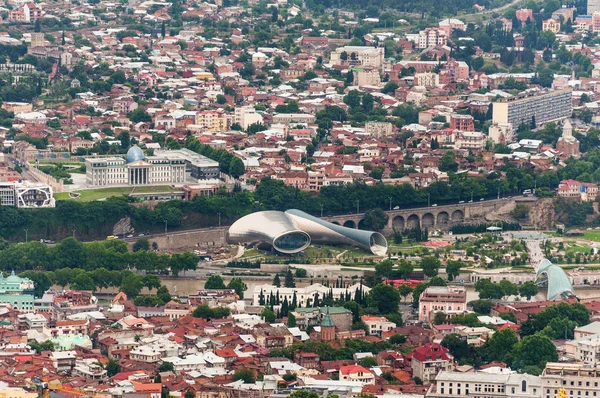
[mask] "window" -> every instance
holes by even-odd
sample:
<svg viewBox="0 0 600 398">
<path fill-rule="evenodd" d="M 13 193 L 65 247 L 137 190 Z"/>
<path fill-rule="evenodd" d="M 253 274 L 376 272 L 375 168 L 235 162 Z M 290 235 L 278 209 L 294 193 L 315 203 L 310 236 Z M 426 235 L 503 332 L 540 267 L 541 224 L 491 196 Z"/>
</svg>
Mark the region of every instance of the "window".
<svg viewBox="0 0 600 398">
<path fill-rule="evenodd" d="M 521 392 L 526 392 L 527 388 L 527 383 L 524 379 L 521 384 Z"/>
</svg>

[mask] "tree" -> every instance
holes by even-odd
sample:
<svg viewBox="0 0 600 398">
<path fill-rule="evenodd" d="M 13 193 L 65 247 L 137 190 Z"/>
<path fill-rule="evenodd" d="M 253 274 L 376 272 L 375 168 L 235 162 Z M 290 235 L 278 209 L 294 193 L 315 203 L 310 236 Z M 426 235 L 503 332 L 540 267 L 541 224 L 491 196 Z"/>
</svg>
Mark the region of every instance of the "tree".
<svg viewBox="0 0 600 398">
<path fill-rule="evenodd" d="M 366 211 L 364 215 L 364 224 L 365 228 L 371 230 L 376 231 L 380 231 L 385 228 L 388 222 L 389 218 L 387 214 L 380 208 L 372 209 Z"/>
<path fill-rule="evenodd" d="M 169 362 L 164 362 L 159 366 L 158 371 L 162 373 L 163 372 L 174 372 L 175 369 L 173 363 Z"/>
<path fill-rule="evenodd" d="M 351 90 L 343 99 L 345 104 L 346 104 L 351 108 L 357 108 L 360 106 L 361 102 L 361 98 L 360 93 L 356 90 Z"/>
<path fill-rule="evenodd" d="M 514 347 L 519 341 L 515 332 L 510 327 L 496 332 L 489 338 L 483 348 L 483 352 L 486 360 L 490 362 L 495 361 L 506 362 Z"/>
<path fill-rule="evenodd" d="M 149 251 L 150 250 L 150 246 L 149 241 L 147 238 L 143 238 L 136 241 L 133 246 L 133 251 L 136 252 L 141 250 L 145 251 Z"/>
<path fill-rule="evenodd" d="M 446 271 L 448 278 L 449 281 L 453 281 L 460 273 L 460 270 L 463 265 L 463 263 L 459 261 L 448 260 L 447 263 L 446 267 Z"/>
<path fill-rule="evenodd" d="M 428 277 L 433 277 L 437 275 L 441 264 L 441 261 L 437 258 L 432 256 L 428 256 L 421 259 L 420 265 L 423 270 L 424 274 Z"/>
<path fill-rule="evenodd" d="M 244 293 L 248 288 L 241 278 L 232 278 L 228 285 L 227 286 L 228 289 L 234 289 L 241 300 L 242 299 L 244 298 Z"/>
<path fill-rule="evenodd" d="M 391 276 L 394 265 L 392 261 L 387 259 L 382 261 L 375 265 L 375 272 L 377 277 L 380 277 L 387 278 Z"/>
<path fill-rule="evenodd" d="M 479 299 L 481 300 L 475 300 L 468 303 L 472 307 L 473 311 L 479 314 L 484 315 L 489 315 L 493 304 L 490 300 L 483 300 Z"/>
<path fill-rule="evenodd" d="M 216 99 L 217 104 L 223 105 L 227 103 L 227 100 L 225 96 L 221 94 L 217 94 Z"/>
<path fill-rule="evenodd" d="M 163 39 L 165 38 L 166 34 L 166 22 L 163 20 L 161 27 L 161 35 Z"/>
<path fill-rule="evenodd" d="M 439 311 L 434 314 L 433 323 L 433 324 L 438 325 L 445 323 L 447 319 L 447 317 L 445 313 L 441 311 Z"/>
<path fill-rule="evenodd" d="M 120 366 L 118 362 L 113 359 L 109 359 L 105 367 L 105 369 L 107 372 L 108 377 L 112 377 L 120 372 Z"/>
<path fill-rule="evenodd" d="M 467 341 L 463 339 L 457 334 L 452 333 L 445 336 L 441 343 L 442 346 L 447 348 L 457 361 L 460 361 L 464 359 L 469 359 L 472 355 L 472 350 Z"/>
<path fill-rule="evenodd" d="M 519 295 L 523 297 L 526 297 L 528 301 L 533 297 L 537 295 L 538 291 L 538 286 L 534 283 L 536 282 L 528 281 L 519 286 Z"/>
<path fill-rule="evenodd" d="M 208 279 L 205 284 L 204 288 L 207 289 L 225 289 L 226 287 L 224 283 L 223 278 L 219 275 L 213 275 L 208 278 Z"/>
<path fill-rule="evenodd" d="M 261 314 L 261 317 L 265 319 L 265 322 L 269 323 L 273 323 L 277 319 L 275 314 L 274 311 L 269 308 L 265 307 L 265 308 Z"/>
<path fill-rule="evenodd" d="M 303 278 L 307 277 L 307 273 L 306 269 L 302 268 L 297 268 L 295 271 L 295 277 L 299 278 Z"/>
<path fill-rule="evenodd" d="M 272 284 L 272 285 L 277 287 L 281 287 L 281 284 L 279 274 L 275 274 Z"/>
<path fill-rule="evenodd" d="M 71 288 L 78 290 L 86 290 L 93 291 L 96 289 L 96 285 L 94 281 L 88 273 L 81 272 L 77 277 L 76 276 L 71 284 Z"/>
<path fill-rule="evenodd" d="M 130 135 L 128 131 L 124 131 L 119 135 L 119 139 L 121 143 L 121 147 L 124 149 L 128 149 L 129 148 L 131 144 Z"/>
<path fill-rule="evenodd" d="M 317 393 L 304 390 L 300 390 L 294 392 L 289 395 L 288 394 L 288 398 L 318 398 L 321 396 Z"/>
<path fill-rule="evenodd" d="M 397 313 L 400 300 L 400 296 L 399 291 L 390 285 L 378 284 L 368 293 L 367 300 L 370 307 L 376 307 L 380 314 Z"/>
<path fill-rule="evenodd" d="M 399 334 L 395 334 L 391 336 L 388 341 L 392 344 L 396 345 L 400 345 L 405 343 L 406 341 L 406 336 Z"/>
<path fill-rule="evenodd" d="M 360 365 L 366 368 L 374 367 L 378 365 L 377 360 L 373 357 L 371 355 L 360 360 Z"/>
<path fill-rule="evenodd" d="M 438 166 L 440 171 L 449 172 L 456 172 L 458 169 L 458 164 L 455 159 L 455 155 L 454 153 L 450 151 L 451 152 L 447 152 L 440 158 L 439 162 L 439 166 Z"/>
<path fill-rule="evenodd" d="M 533 335 L 524 337 L 515 347 L 513 351 L 513 368 L 518 369 L 522 369 L 528 366 L 536 366 L 543 370 L 547 362 L 554 362 L 558 360 L 558 355 L 555 346 L 550 338 L 539 333 Z"/>
<path fill-rule="evenodd" d="M 129 112 L 127 116 L 132 123 L 137 123 L 144 122 L 148 123 L 152 121 L 152 119 L 150 115 L 144 110 L 140 108 L 138 108 L 130 112 Z"/>
<path fill-rule="evenodd" d="M 475 289 L 479 294 L 480 299 L 501 299 L 504 295 L 501 285 L 493 283 L 490 279 L 479 279 L 475 284 Z"/>
<path fill-rule="evenodd" d="M 41 32 L 41 20 L 42 19 L 38 18 L 35 21 L 34 28 L 34 32 L 38 32 L 37 33 Z"/>
<path fill-rule="evenodd" d="M 413 267 L 412 263 L 409 262 L 404 260 L 401 260 L 394 275 L 402 279 L 406 279 L 410 278 L 410 277 L 413 272 Z"/>
<path fill-rule="evenodd" d="M 292 275 L 291 269 L 288 269 L 285 276 L 284 286 L 287 288 L 292 288 L 296 287 L 293 274 Z"/>
<path fill-rule="evenodd" d="M 54 351 L 55 349 L 54 344 L 51 340 L 47 340 L 40 343 L 36 342 L 38 341 L 33 341 L 29 343 L 28 343 L 30 347 L 36 351 L 39 354 L 44 351 Z"/>
<path fill-rule="evenodd" d="M 195 393 L 191 389 L 190 390 L 186 391 L 185 395 L 184 393 L 184 398 L 195 398 Z"/>
<path fill-rule="evenodd" d="M 243 161 L 239 158 L 235 156 L 231 158 L 231 161 L 229 165 L 229 175 L 234 178 L 237 179 L 241 176 L 245 174 L 245 167 Z"/>
<path fill-rule="evenodd" d="M 502 280 L 498 283 L 501 288 L 503 293 L 503 296 L 514 296 L 518 295 L 518 289 L 517 285 L 507 280 Z"/>
<path fill-rule="evenodd" d="M 142 280 L 141 276 L 131 273 L 126 274 L 128 275 L 123 276 L 120 287 L 120 291 L 126 294 L 129 299 L 133 299 L 138 296 L 144 286 Z"/>
<path fill-rule="evenodd" d="M 296 319 L 295 315 L 291 312 L 289 312 L 288 315 L 288 319 L 287 326 L 291 328 L 292 327 L 296 327 Z"/>
<path fill-rule="evenodd" d="M 404 299 L 405 302 L 407 297 L 407 296 L 411 294 L 413 290 L 409 285 L 403 284 L 398 287 L 399 293 Z"/>
<path fill-rule="evenodd" d="M 381 92 L 385 94 L 394 93 L 396 89 L 400 88 L 399 87 L 397 83 L 391 81 L 386 83 Z"/>
</svg>

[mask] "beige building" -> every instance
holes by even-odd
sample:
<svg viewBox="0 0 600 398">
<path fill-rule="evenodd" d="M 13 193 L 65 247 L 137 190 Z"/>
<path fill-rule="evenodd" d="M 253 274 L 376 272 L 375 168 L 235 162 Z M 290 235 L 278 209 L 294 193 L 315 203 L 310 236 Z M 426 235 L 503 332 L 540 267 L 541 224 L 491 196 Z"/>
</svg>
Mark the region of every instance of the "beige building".
<svg viewBox="0 0 600 398">
<path fill-rule="evenodd" d="M 490 396 L 497 398 L 541 398 L 542 386 L 542 382 L 540 377 L 527 374 L 520 374 L 508 369 L 501 369 L 498 373 L 476 372 L 454 372 L 442 371 L 436 376 L 435 381 L 425 395 L 426 398 L 446 398 L 450 397 L 457 398 L 485 397 Z"/>
<path fill-rule="evenodd" d="M 365 132 L 370 135 L 378 138 L 387 137 L 391 136 L 393 131 L 393 127 L 392 123 L 386 122 L 367 122 L 365 125 Z"/>
<path fill-rule="evenodd" d="M 0 382 L 0 396 L 8 398 L 38 398 L 38 392 L 28 392 L 22 388 L 14 387 L 10 387 L 6 382 Z"/>
<path fill-rule="evenodd" d="M 251 106 L 246 106 L 244 107 L 237 107 L 235 110 L 233 122 L 238 124 L 245 130 L 251 125 L 257 123 L 263 123 L 263 119 L 262 114 L 260 114 Z"/>
<path fill-rule="evenodd" d="M 416 73 L 414 76 L 414 86 L 421 86 L 429 88 L 436 87 L 439 85 L 439 75 L 435 73 L 429 72 L 422 73 Z"/>
<path fill-rule="evenodd" d="M 543 21 L 542 30 L 545 31 L 549 31 L 555 33 L 555 34 L 560 32 L 560 21 L 552 18 Z"/>
<path fill-rule="evenodd" d="M 514 132 L 511 123 L 497 123 L 491 125 L 488 132 L 491 140 L 496 144 L 506 144 L 510 143 L 514 141 Z"/>
<path fill-rule="evenodd" d="M 463 314 L 466 310 L 466 292 L 463 288 L 457 287 L 446 287 L 430 286 L 422 292 L 419 301 L 419 321 L 424 322 L 431 322 L 431 321 L 436 312 L 442 312 L 449 316 L 457 314 Z"/>
<path fill-rule="evenodd" d="M 33 106 L 31 103 L 19 102 L 5 102 L 2 104 L 2 108 L 9 112 L 17 113 L 30 112 L 33 110 Z"/>
<path fill-rule="evenodd" d="M 375 69 L 369 69 L 361 70 L 361 69 L 351 71 L 354 75 L 354 85 L 359 86 L 378 86 L 381 84 L 381 80 L 379 71 Z"/>
<path fill-rule="evenodd" d="M 455 149 L 480 150 L 484 150 L 487 136 L 481 132 L 476 132 L 460 131 L 456 133 L 455 144 Z"/>
<path fill-rule="evenodd" d="M 389 321 L 386 317 L 378 316 L 372 316 L 364 315 L 360 318 L 367 326 L 370 335 L 376 335 L 381 337 L 382 333 L 390 331 L 396 328 L 396 324 Z"/>
<path fill-rule="evenodd" d="M 563 387 L 569 397 L 586 397 L 591 398 L 600 396 L 599 388 L 600 376 L 600 367 L 582 363 L 547 363 L 545 368 L 541 376 L 542 382 L 542 398 L 554 398 Z"/>
<path fill-rule="evenodd" d="M 345 65 L 369 67 L 380 69 L 383 67 L 384 59 L 384 47 L 353 46 L 343 46 L 335 49 L 330 56 L 330 63 L 334 65 Z"/>
<path fill-rule="evenodd" d="M 367 385 L 375 385 L 375 375 L 368 370 L 364 367 L 360 365 L 349 365 L 340 367 L 339 372 L 339 380 L 341 381 L 360 382 Z"/>
</svg>

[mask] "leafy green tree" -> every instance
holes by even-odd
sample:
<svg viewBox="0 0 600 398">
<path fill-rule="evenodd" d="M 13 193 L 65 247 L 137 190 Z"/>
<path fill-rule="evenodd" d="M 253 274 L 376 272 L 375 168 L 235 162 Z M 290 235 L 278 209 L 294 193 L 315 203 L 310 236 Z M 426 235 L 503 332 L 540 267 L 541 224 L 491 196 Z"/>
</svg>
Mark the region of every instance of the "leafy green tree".
<svg viewBox="0 0 600 398">
<path fill-rule="evenodd" d="M 291 312 L 289 312 L 288 315 L 288 321 L 287 323 L 288 327 L 296 327 L 296 319 L 295 315 Z"/>
<path fill-rule="evenodd" d="M 361 102 L 361 97 L 360 93 L 356 90 L 351 90 L 343 99 L 345 104 L 349 106 L 351 108 L 357 108 L 360 106 Z"/>
<path fill-rule="evenodd" d="M 173 363 L 169 362 L 162 362 L 158 369 L 159 372 L 174 372 L 175 369 Z"/>
<path fill-rule="evenodd" d="M 300 390 L 294 392 L 289 395 L 288 394 L 288 398 L 318 398 L 320 397 L 318 393 L 304 390 Z"/>
<path fill-rule="evenodd" d="M 133 246 L 133 251 L 136 252 L 141 250 L 145 251 L 149 251 L 150 250 L 150 246 L 149 241 L 147 238 L 143 238 L 136 241 Z"/>
<path fill-rule="evenodd" d="M 392 344 L 396 345 L 400 345 L 405 343 L 406 341 L 406 336 L 399 334 L 394 334 L 394 335 L 390 337 L 388 341 Z"/>
<path fill-rule="evenodd" d="M 239 158 L 234 156 L 231 160 L 229 167 L 229 173 L 232 177 L 236 179 L 245 174 L 245 167 L 242 160 Z"/>
<path fill-rule="evenodd" d="M 272 285 L 277 287 L 281 287 L 281 284 L 279 274 L 275 274 L 272 284 Z"/>
<path fill-rule="evenodd" d="M 232 278 L 228 285 L 227 286 L 228 289 L 234 289 L 241 300 L 242 299 L 244 298 L 244 293 L 248 288 L 241 278 Z"/>
<path fill-rule="evenodd" d="M 440 171 L 449 172 L 456 172 L 458 169 L 458 164 L 455 159 L 455 155 L 454 152 L 448 151 L 450 152 L 447 152 L 441 157 L 439 162 L 439 166 L 438 166 Z"/>
<path fill-rule="evenodd" d="M 265 307 L 265 308 L 261 314 L 261 317 L 265 319 L 265 322 L 269 323 L 273 323 L 277 319 L 275 314 L 274 311 L 269 308 Z"/>
<path fill-rule="evenodd" d="M 387 278 L 391 276 L 392 274 L 394 265 L 392 261 L 388 259 L 381 261 L 375 265 L 375 272 L 377 277 L 382 278 Z"/>
<path fill-rule="evenodd" d="M 467 341 L 463 339 L 458 335 L 453 333 L 454 334 L 449 334 L 444 337 L 441 343 L 442 346 L 446 347 L 455 358 L 458 361 L 471 358 L 473 354 L 472 350 Z"/>
<path fill-rule="evenodd" d="M 371 209 L 366 211 L 364 215 L 364 224 L 365 228 L 371 230 L 376 231 L 380 231 L 385 228 L 388 222 L 389 218 L 387 214 L 383 210 L 379 208 L 374 208 L 376 209 Z"/>
<path fill-rule="evenodd" d="M 50 340 L 47 340 L 40 343 L 36 341 L 32 341 L 28 343 L 30 347 L 36 351 L 39 354 L 44 351 L 54 351 L 55 349 L 54 343 Z"/>
<path fill-rule="evenodd" d="M 534 283 L 536 282 L 528 281 L 519 286 L 519 295 L 523 297 L 526 297 L 528 301 L 533 297 L 537 295 L 538 291 L 538 286 Z"/>
<path fill-rule="evenodd" d="M 144 110 L 140 108 L 138 108 L 127 114 L 127 116 L 132 123 L 137 123 L 144 122 L 148 123 L 152 121 L 152 119 L 150 115 Z"/>
<path fill-rule="evenodd" d="M 400 296 L 399 291 L 390 285 L 378 284 L 368 293 L 367 300 L 370 307 L 374 307 L 378 309 L 379 313 L 384 314 L 393 313 L 397 313 L 400 300 Z"/>
<path fill-rule="evenodd" d="M 535 366 L 543 370 L 547 362 L 554 362 L 558 360 L 558 356 L 556 348 L 551 339 L 546 336 L 539 334 L 535 334 L 533 335 L 524 337 L 515 346 L 513 352 L 513 367 L 516 369 L 522 369 L 528 366 Z"/>
<path fill-rule="evenodd" d="M 225 289 L 226 287 L 224 283 L 223 278 L 219 275 L 211 275 L 207 280 L 204 287 L 206 289 Z"/>
<path fill-rule="evenodd" d="M 120 366 L 118 362 L 113 359 L 109 359 L 105 367 L 105 369 L 107 372 L 108 377 L 112 377 L 120 372 Z"/>
<path fill-rule="evenodd" d="M 138 296 L 142 289 L 144 285 L 143 286 L 142 278 L 138 275 L 130 273 L 122 277 L 122 281 L 120 287 L 120 291 L 126 294 L 129 299 L 133 299 Z"/>
<path fill-rule="evenodd" d="M 436 276 L 441 265 L 441 261 L 437 258 L 432 256 L 422 257 L 420 264 L 421 268 L 422 268 L 425 275 L 430 278 Z"/>
<path fill-rule="evenodd" d="M 469 304 L 472 308 L 474 312 L 475 312 L 482 315 L 489 315 L 493 304 L 490 300 L 485 300 L 479 299 L 481 300 L 476 300 L 469 302 Z"/>
<path fill-rule="evenodd" d="M 93 279 L 86 273 L 82 273 L 75 277 L 71 285 L 72 288 L 78 290 L 86 290 L 93 291 L 96 289 L 96 285 Z"/>
<path fill-rule="evenodd" d="M 495 332 L 487 341 L 482 350 L 486 359 L 491 362 L 494 361 L 507 362 L 515 346 L 519 341 L 515 332 L 509 328 L 505 328 L 505 329 Z"/>
<path fill-rule="evenodd" d="M 360 365 L 366 368 L 374 367 L 378 365 L 377 361 L 374 357 L 370 356 L 368 357 L 366 357 L 360 360 Z"/>
<path fill-rule="evenodd" d="M 453 281 L 460 273 L 460 268 L 464 265 L 462 262 L 458 261 L 448 260 L 446 267 L 446 271 L 448 278 L 449 281 Z"/>
<path fill-rule="evenodd" d="M 500 299 L 504 296 L 504 292 L 501 286 L 498 284 L 493 283 L 490 279 L 479 279 L 475 284 L 475 289 L 479 294 L 480 299 Z"/>
<path fill-rule="evenodd" d="M 406 300 L 407 296 L 410 295 L 413 291 L 413 289 L 408 285 L 403 284 L 398 287 L 399 294 L 403 297 L 406 302 Z"/>
<path fill-rule="evenodd" d="M 502 290 L 504 296 L 513 296 L 518 295 L 518 289 L 517 285 L 507 280 L 500 280 L 499 285 Z"/>
<path fill-rule="evenodd" d="M 295 277 L 299 278 L 303 278 L 307 277 L 307 273 L 306 269 L 302 268 L 296 268 L 295 273 Z"/>
</svg>

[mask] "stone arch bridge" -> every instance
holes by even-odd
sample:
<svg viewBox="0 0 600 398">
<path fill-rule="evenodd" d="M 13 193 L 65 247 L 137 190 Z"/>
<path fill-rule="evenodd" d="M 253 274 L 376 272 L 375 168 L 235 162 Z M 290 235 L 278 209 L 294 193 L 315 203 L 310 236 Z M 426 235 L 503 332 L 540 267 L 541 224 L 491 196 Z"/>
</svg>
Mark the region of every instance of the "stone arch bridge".
<svg viewBox="0 0 600 398">
<path fill-rule="evenodd" d="M 509 203 L 511 199 L 500 199 L 467 203 L 437 206 L 416 208 L 402 209 L 386 211 L 389 217 L 388 223 L 383 232 L 391 232 L 394 228 L 400 231 L 406 229 L 411 229 L 419 226 L 422 228 L 449 230 L 454 224 L 468 223 L 477 221 L 481 222 L 485 222 L 485 215 L 495 211 Z M 340 225 L 352 228 L 361 228 L 364 218 L 364 213 L 327 217 L 323 217 L 324 220 Z"/>
</svg>

